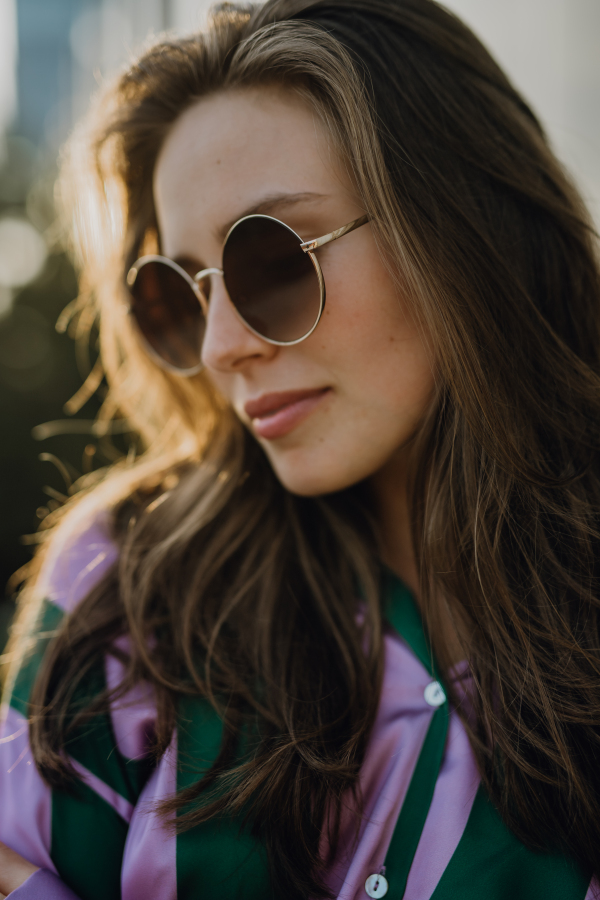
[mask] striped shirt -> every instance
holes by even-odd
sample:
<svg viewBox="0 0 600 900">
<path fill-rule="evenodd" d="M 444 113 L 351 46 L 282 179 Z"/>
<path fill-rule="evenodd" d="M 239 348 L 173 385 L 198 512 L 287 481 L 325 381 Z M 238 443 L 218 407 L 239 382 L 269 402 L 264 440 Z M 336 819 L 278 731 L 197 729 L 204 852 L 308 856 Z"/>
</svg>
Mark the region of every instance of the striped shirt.
<svg viewBox="0 0 600 900">
<path fill-rule="evenodd" d="M 210 706 L 191 700 L 167 752 L 156 766 L 147 757 L 156 711 L 150 686 L 142 685 L 113 705 L 110 715 L 69 744 L 70 758 L 82 779 L 76 797 L 49 789 L 34 766 L 28 741 L 27 694 L 44 644 L 25 666 L 4 715 L 0 735 L 0 840 L 41 868 L 10 896 L 18 900 L 114 900 L 190 900 L 202 897 L 262 900 L 272 896 L 264 850 L 234 822 L 215 830 L 210 822 L 177 836 L 153 813 L 157 802 L 199 779 L 202 769 L 185 761 L 215 755 L 220 739 L 219 721 Z M 364 900 L 369 896 L 387 896 L 389 900 L 527 900 L 593 900 L 595 886 L 573 861 L 560 856 L 532 854 L 506 830 L 480 788 L 478 772 L 464 727 L 456 711 L 451 709 L 440 757 L 441 763 L 418 842 L 403 885 L 379 883 L 379 872 L 394 868 L 387 854 L 434 716 L 445 697 L 442 690 L 408 642 L 392 628 L 385 636 L 385 668 L 379 708 L 359 779 L 364 808 L 357 834 L 356 813 L 350 802 L 344 808 L 338 853 L 326 873 L 326 882 L 338 900 Z M 107 535 L 106 522 L 101 517 L 76 535 L 59 535 L 39 580 L 46 599 L 40 630 L 47 635 L 83 598 L 116 561 L 118 550 Z M 118 686 L 123 674 L 121 662 L 109 655 L 97 688 Z M 467 680 L 465 669 L 456 676 Z"/>
</svg>

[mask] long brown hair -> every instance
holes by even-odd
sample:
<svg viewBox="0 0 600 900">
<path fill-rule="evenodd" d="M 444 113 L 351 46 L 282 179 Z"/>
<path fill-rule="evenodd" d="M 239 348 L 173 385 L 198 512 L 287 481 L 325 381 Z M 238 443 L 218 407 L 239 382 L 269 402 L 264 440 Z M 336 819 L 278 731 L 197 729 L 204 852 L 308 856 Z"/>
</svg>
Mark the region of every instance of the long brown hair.
<svg viewBox="0 0 600 900">
<path fill-rule="evenodd" d="M 600 716 L 599 542 L 600 476 L 600 282 L 593 230 L 579 197 L 556 161 L 535 116 L 472 32 L 432 0 L 272 0 L 258 7 L 222 4 L 206 33 L 156 44 L 106 91 L 72 145 L 68 173 L 82 272 L 82 308 L 99 310 L 102 357 L 110 388 L 107 410 L 127 415 L 149 449 L 139 462 L 109 478 L 91 497 L 115 508 L 114 529 L 121 550 L 118 566 L 75 612 L 52 644 L 36 687 L 31 738 L 37 765 L 49 784 L 62 785 L 70 778 L 60 753 L 67 737 L 67 713 L 74 686 L 125 631 L 133 638 L 125 689 L 143 677 L 155 686 L 158 700 L 157 754 L 169 743 L 179 696 L 191 692 L 208 696 L 225 718 L 222 752 L 207 780 L 165 806 L 179 809 L 192 798 L 205 799 L 177 820 L 182 829 L 223 811 L 245 810 L 267 845 L 281 896 L 325 896 L 319 841 L 326 821 L 333 848 L 341 795 L 355 786 L 378 701 L 382 669 L 381 614 L 377 589 L 377 545 L 368 492 L 360 486 L 330 497 L 298 498 L 282 489 L 257 443 L 247 435 L 202 374 L 185 381 L 155 367 L 144 355 L 122 309 L 124 272 L 140 253 L 160 246 L 152 198 L 152 172 L 164 137 L 181 112 L 207 93 L 275 82 L 301 94 L 325 124 L 372 220 L 383 257 L 409 295 L 436 353 L 439 386 L 436 399 L 416 437 L 411 489 L 413 535 L 421 576 L 421 605 L 439 661 L 446 671 L 451 663 L 439 610 L 457 621 L 476 686 L 473 720 L 466 721 L 485 785 L 511 828 L 533 848 L 561 847 L 600 873 L 600 777 L 597 764 Z M 237 762 L 238 737 L 248 717 L 257 721 L 260 739 L 250 762 Z M 365 615 L 357 620 L 355 599 L 360 588 Z M 218 781 L 219 795 L 204 793 Z"/>
</svg>

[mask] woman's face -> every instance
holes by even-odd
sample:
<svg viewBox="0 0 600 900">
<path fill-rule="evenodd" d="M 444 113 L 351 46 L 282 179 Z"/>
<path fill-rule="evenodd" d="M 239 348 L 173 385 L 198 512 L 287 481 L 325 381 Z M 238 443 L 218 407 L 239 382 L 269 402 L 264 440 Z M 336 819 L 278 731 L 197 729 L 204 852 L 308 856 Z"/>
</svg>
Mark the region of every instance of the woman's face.
<svg viewBox="0 0 600 900">
<path fill-rule="evenodd" d="M 271 345 L 248 330 L 235 313 L 220 276 L 213 279 L 202 357 L 209 377 L 263 447 L 283 485 L 295 494 L 314 495 L 340 490 L 374 474 L 395 458 L 399 462 L 432 397 L 434 378 L 430 355 L 407 303 L 390 276 L 375 243 L 371 225 L 366 225 L 317 251 L 328 291 L 324 314 L 315 331 L 302 343 L 284 347 Z M 198 269 L 221 266 L 224 234 L 234 221 L 254 211 L 281 219 L 305 240 L 326 234 L 364 214 L 355 190 L 312 111 L 296 94 L 275 89 L 246 89 L 213 95 L 198 102 L 178 119 L 167 137 L 156 166 L 154 190 L 163 253 L 170 258 L 192 260 Z"/>
</svg>

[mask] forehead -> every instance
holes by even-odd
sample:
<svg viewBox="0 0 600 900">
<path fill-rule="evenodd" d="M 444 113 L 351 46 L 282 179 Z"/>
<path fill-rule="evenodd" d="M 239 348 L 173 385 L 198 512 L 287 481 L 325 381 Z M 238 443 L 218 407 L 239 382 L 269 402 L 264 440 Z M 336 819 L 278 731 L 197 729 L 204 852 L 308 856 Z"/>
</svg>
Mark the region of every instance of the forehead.
<svg viewBox="0 0 600 900">
<path fill-rule="evenodd" d="M 180 116 L 169 133 L 158 158 L 154 178 L 154 192 L 160 229 L 164 242 L 181 250 L 193 231 L 196 245 L 200 236 L 209 241 L 208 230 L 216 238 L 226 223 L 244 214 L 246 210 L 270 196 L 307 194 L 326 196 L 336 193 L 349 193 L 350 186 L 324 129 L 313 110 L 296 93 L 270 88 L 235 90 L 218 93 L 202 99 Z"/>
</svg>

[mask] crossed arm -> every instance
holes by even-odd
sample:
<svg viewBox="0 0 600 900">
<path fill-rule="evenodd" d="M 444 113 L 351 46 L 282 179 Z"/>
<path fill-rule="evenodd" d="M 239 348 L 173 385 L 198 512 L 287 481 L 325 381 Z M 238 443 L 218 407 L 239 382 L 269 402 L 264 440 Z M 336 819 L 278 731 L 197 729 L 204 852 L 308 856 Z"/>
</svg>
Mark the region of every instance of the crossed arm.
<svg viewBox="0 0 600 900">
<path fill-rule="evenodd" d="M 22 885 L 38 868 L 38 867 L 30 863 L 17 853 L 4 844 L 0 842 L 0 898 L 5 897 Z"/>
</svg>

